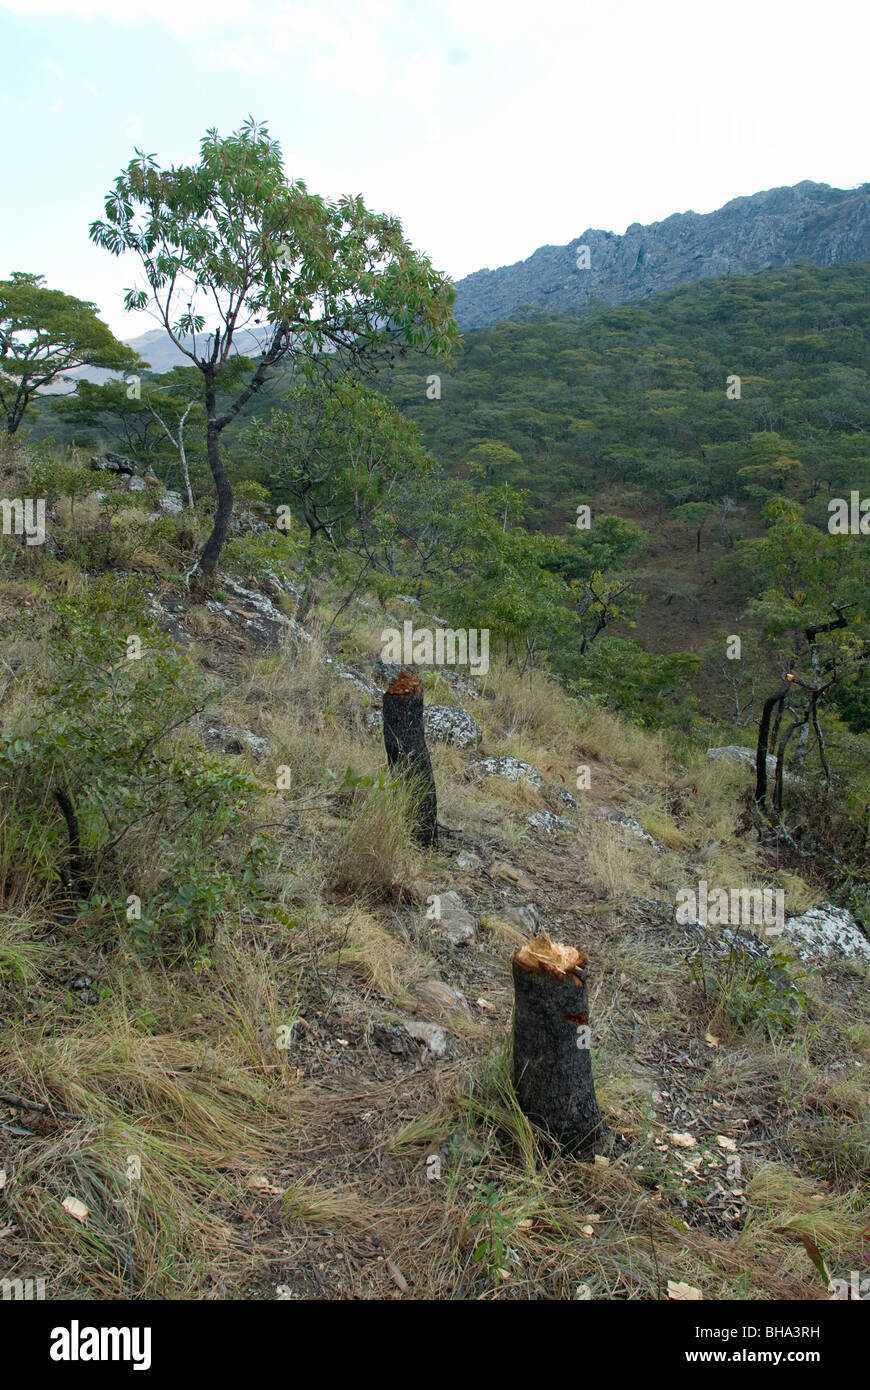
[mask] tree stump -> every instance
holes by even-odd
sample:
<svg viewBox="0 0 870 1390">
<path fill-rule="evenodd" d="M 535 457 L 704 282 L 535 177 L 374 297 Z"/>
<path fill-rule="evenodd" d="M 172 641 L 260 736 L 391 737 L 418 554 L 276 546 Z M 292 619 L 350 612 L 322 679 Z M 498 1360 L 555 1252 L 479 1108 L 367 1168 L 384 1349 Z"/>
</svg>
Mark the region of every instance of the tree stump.
<svg viewBox="0 0 870 1390">
<path fill-rule="evenodd" d="M 595 1095 L 591 1066 L 586 982 L 581 972 L 588 962 L 584 954 L 572 947 L 553 942 L 545 932 L 518 949 L 513 958 L 515 1001 L 513 1049 L 515 1093 L 523 1113 L 568 1151 L 591 1159 L 595 1142 L 604 1137 L 604 1127 Z"/>
<path fill-rule="evenodd" d="M 383 695 L 383 726 L 385 747 L 389 766 L 411 782 L 417 795 L 414 837 L 425 846 L 437 846 L 437 803 L 435 782 L 428 749 L 426 745 L 423 721 L 423 692 L 420 677 L 403 669 Z"/>
</svg>

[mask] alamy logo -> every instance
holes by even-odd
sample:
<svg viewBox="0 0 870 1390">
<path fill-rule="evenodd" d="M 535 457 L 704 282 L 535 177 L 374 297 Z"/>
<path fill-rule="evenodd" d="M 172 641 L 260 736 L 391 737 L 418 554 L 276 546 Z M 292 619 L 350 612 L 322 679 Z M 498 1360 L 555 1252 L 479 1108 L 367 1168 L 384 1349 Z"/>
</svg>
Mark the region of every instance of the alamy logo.
<svg viewBox="0 0 870 1390">
<path fill-rule="evenodd" d="M 80 1326 L 78 1320 L 72 1320 L 69 1327 L 58 1326 L 52 1329 L 51 1335 L 50 1358 L 55 1361 L 132 1361 L 134 1370 L 148 1370 L 151 1365 L 151 1328 L 106 1327 Z"/>
<path fill-rule="evenodd" d="M 22 498 L 0 498 L 0 514 L 2 514 L 2 530 L 5 535 L 26 535 L 26 545 L 42 545 L 45 539 L 45 499 Z"/>
<path fill-rule="evenodd" d="M 863 1301 L 870 1300 L 870 1278 L 860 1278 L 858 1271 L 852 1270 L 848 1281 L 842 1278 L 832 1278 L 828 1285 L 829 1298 L 833 1299 L 853 1301 Z"/>
<path fill-rule="evenodd" d="M 697 921 L 703 924 L 736 926 L 763 925 L 766 935 L 779 936 L 784 929 L 785 918 L 783 889 L 709 889 L 706 879 L 697 883 L 697 892 L 693 889 L 682 889 L 677 892 L 675 917 L 677 924 L 687 925 Z"/>
<path fill-rule="evenodd" d="M 828 504 L 829 519 L 828 531 L 832 534 L 870 535 L 870 498 L 861 499 L 860 494 L 857 490 L 852 490 L 848 501 L 843 498 L 834 498 Z"/>
<path fill-rule="evenodd" d="M 41 1301 L 45 1300 L 46 1278 L 33 1278 L 17 1279 L 1 1278 L 0 1283 L 0 1299 L 7 1301 Z"/>
<path fill-rule="evenodd" d="M 489 630 L 467 630 L 437 629 L 434 633 L 429 629 L 414 629 L 413 621 L 405 620 L 402 633 L 396 628 L 384 629 L 381 633 L 382 648 L 381 659 L 385 662 L 399 662 L 406 666 L 413 664 L 467 665 L 475 675 L 485 675 L 489 669 Z"/>
</svg>

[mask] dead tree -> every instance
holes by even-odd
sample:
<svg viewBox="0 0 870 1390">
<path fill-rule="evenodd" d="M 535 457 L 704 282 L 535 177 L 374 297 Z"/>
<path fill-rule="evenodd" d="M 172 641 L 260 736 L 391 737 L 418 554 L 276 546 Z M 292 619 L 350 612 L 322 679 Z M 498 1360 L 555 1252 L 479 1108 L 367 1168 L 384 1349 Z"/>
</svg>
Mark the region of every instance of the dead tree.
<svg viewBox="0 0 870 1390">
<path fill-rule="evenodd" d="M 774 732 L 774 743 L 775 743 L 782 706 L 791 687 L 787 682 L 764 702 L 756 747 L 756 785 L 754 800 L 763 813 L 766 809 L 767 789 L 767 756 L 770 737 L 771 721 L 774 709 L 777 708 L 777 720 Z"/>
<path fill-rule="evenodd" d="M 383 699 L 383 721 L 384 739 L 389 767 L 408 780 L 414 788 L 416 799 L 414 836 L 422 845 L 429 847 L 437 846 L 437 803 L 435 782 L 423 726 L 423 692 L 420 677 L 403 669 L 385 692 Z"/>
<path fill-rule="evenodd" d="M 63 788 L 55 788 L 54 797 L 58 804 L 65 820 L 68 837 L 68 849 L 66 865 L 61 869 L 61 876 L 64 886 L 76 892 L 83 897 L 88 897 L 92 887 L 82 852 L 78 819 L 71 798 Z"/>
<path fill-rule="evenodd" d="M 525 1115 L 569 1152 L 590 1159 L 596 1142 L 604 1138 L 604 1127 L 594 1091 L 590 1054 L 587 991 L 583 970 L 588 962 L 584 954 L 572 947 L 554 942 L 544 932 L 515 952 L 513 959 L 515 998 L 513 1051 L 515 1093 Z"/>
</svg>

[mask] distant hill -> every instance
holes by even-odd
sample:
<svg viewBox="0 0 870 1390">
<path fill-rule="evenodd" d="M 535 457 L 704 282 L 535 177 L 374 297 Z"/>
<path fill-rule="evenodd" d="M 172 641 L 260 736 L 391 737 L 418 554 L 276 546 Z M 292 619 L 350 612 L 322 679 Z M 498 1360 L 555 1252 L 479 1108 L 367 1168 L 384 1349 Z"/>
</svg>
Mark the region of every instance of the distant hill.
<svg viewBox="0 0 870 1390">
<path fill-rule="evenodd" d="M 126 341 L 145 361 L 154 373 L 160 374 L 177 365 L 190 366 L 190 362 L 175 345 L 164 329 L 155 329 Z M 261 346 L 268 333 L 268 329 L 262 328 L 256 332 L 241 329 L 234 336 L 234 349 L 241 355 L 259 356 Z M 96 368 L 85 367 L 72 370 L 67 375 L 74 379 L 84 379 L 99 383 L 118 376 L 118 373 Z M 46 388 L 45 394 L 60 394 L 74 389 L 67 383 L 59 381 Z"/>
<path fill-rule="evenodd" d="M 177 365 L 190 365 L 189 360 L 176 347 L 163 329 L 154 329 L 126 342 L 141 355 L 155 373 L 162 373 Z M 246 330 L 238 330 L 233 339 L 234 349 L 241 355 L 258 356 L 269 330 L 264 327 L 257 332 Z"/>
<path fill-rule="evenodd" d="M 542 246 L 525 261 L 494 270 L 480 269 L 457 283 L 456 319 L 463 330 L 490 325 L 509 317 L 525 306 L 556 314 L 583 311 L 595 298 L 611 305 L 644 298 L 690 282 L 805 263 L 821 266 L 870 260 L 870 183 L 850 191 L 807 181 L 733 200 L 710 214 L 680 213 L 648 226 L 633 223 L 623 235 L 590 228 L 564 246 Z M 579 248 L 588 247 L 589 269 L 577 266 L 585 260 Z"/>
<path fill-rule="evenodd" d="M 870 260 L 870 182 L 854 190 L 836 189 L 827 184 L 807 182 L 740 197 L 709 214 L 679 213 L 646 227 L 634 222 L 623 235 L 591 228 L 564 246 L 542 246 L 525 261 L 494 270 L 482 269 L 457 282 L 456 318 L 463 331 L 495 324 L 529 308 L 551 315 L 585 313 L 597 300 L 600 307 L 641 299 L 694 282 L 803 264 L 823 267 Z M 158 374 L 188 361 L 160 328 L 127 341 Z M 270 329 L 238 331 L 234 341 L 239 352 L 256 357 Z M 104 381 L 111 373 L 85 367 L 70 374 L 94 381 Z M 588 268 L 578 268 L 585 260 L 580 248 L 588 249 Z"/>
</svg>

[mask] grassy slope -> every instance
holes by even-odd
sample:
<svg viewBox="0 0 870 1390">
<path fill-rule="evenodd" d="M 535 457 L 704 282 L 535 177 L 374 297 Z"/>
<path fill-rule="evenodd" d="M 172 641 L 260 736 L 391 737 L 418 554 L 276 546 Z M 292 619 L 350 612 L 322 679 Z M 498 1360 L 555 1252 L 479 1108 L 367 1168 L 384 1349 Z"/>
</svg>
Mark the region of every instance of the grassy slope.
<svg viewBox="0 0 870 1390">
<path fill-rule="evenodd" d="M 0 1109 L 0 1266 L 3 1274 L 48 1276 L 50 1297 L 321 1297 L 666 1298 L 668 1279 L 698 1286 L 707 1298 L 826 1298 L 802 1239 L 815 1240 L 834 1275 L 858 1267 L 866 1197 L 868 1028 L 866 969 L 832 963 L 801 982 L 809 998 L 792 1034 L 769 1036 L 747 982 L 721 964 L 690 965 L 697 942 L 667 920 L 676 887 L 695 882 L 784 885 L 788 911 L 823 897 L 821 888 L 766 860 L 740 827 L 742 779 L 721 765 L 677 764 L 662 739 L 570 703 L 548 680 L 494 668 L 471 707 L 484 730 L 481 750 L 434 749 L 444 847 L 425 856 L 409 841 L 397 798 L 374 789 L 324 790 L 324 769 L 376 774 L 384 768 L 382 741 L 366 729 L 367 696 L 323 669 L 317 644 L 255 648 L 243 612 L 195 607 L 176 585 L 183 558 L 167 550 L 140 559 L 160 595 L 175 594 L 190 659 L 222 680 L 221 716 L 269 739 L 270 752 L 252 768 L 262 787 L 257 817 L 284 867 L 271 887 L 277 911 L 226 913 L 209 941 L 176 962 L 142 962 L 96 912 L 34 898 L 6 872 L 0 914 L 0 1073 L 5 1093 L 48 1105 L 54 1113 Z M 594 1075 L 613 1143 L 594 1166 L 543 1158 L 509 1086 L 510 954 L 526 935 L 509 910 L 533 902 L 552 936 L 580 946 L 590 958 Z M 40 612 L 61 592 L 89 588 L 86 574 L 30 552 L 2 575 L 0 610 Z M 449 947 L 424 915 L 427 894 L 457 889 L 481 921 L 475 946 Z M 578 793 L 577 832 L 551 841 L 525 824 L 530 810 L 550 806 L 582 762 L 591 766 L 591 790 Z M 378 652 L 382 617 L 360 608 L 330 635 L 332 650 L 365 670 Z M 545 791 L 465 775 L 479 754 L 523 756 L 544 774 Z M 41 658 L 4 649 L 4 723 L 32 700 Z M 449 1055 L 437 1061 L 397 1026 L 411 1016 L 449 1029 Z M 660 854 L 605 818 L 623 811 L 638 818 L 665 849 Z M 427 1159 L 459 1133 L 438 1181 L 427 1179 Z M 60 1206 L 70 1195 L 91 1209 L 84 1226 Z M 94 980 L 91 1003 L 69 987 L 82 972 Z M 277 766 L 293 768 L 292 790 L 274 792 Z M 449 687 L 430 683 L 427 699 L 449 699 Z M 313 629 L 332 612 L 325 592 Z M 670 1136 L 690 1133 L 697 1144 L 684 1148 Z M 161 845 L 141 845 L 160 867 Z"/>
</svg>

